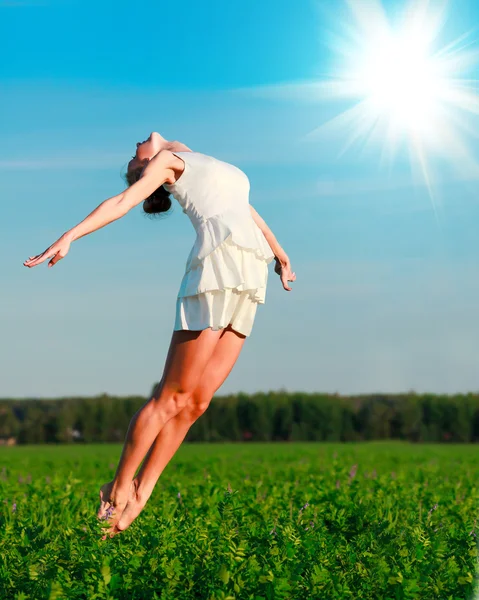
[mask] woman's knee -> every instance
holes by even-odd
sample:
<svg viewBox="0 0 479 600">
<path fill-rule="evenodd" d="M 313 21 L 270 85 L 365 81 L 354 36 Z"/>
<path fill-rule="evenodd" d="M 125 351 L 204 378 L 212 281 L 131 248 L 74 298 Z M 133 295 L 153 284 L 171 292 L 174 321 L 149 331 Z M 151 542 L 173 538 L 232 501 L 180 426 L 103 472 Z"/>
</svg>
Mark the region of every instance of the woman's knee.
<svg viewBox="0 0 479 600">
<path fill-rule="evenodd" d="M 189 405 L 190 402 L 193 395 L 193 390 L 189 390 L 178 386 L 174 388 L 164 386 L 160 389 L 157 388 L 152 399 L 156 411 L 160 413 L 168 420 L 174 417 Z"/>
<path fill-rule="evenodd" d="M 213 396 L 213 392 L 207 387 L 201 386 L 202 387 L 197 387 L 191 396 L 190 400 L 189 400 L 187 409 L 189 418 L 193 421 L 195 421 L 201 416 L 205 413 L 209 406 Z"/>
</svg>

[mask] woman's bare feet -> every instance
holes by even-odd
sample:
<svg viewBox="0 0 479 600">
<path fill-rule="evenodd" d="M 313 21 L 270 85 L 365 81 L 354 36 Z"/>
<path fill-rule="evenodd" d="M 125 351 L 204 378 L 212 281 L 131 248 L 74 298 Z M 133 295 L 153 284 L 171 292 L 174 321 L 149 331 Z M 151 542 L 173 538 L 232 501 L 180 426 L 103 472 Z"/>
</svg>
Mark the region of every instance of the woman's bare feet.
<svg viewBox="0 0 479 600">
<path fill-rule="evenodd" d="M 114 535 L 127 529 L 139 515 L 145 506 L 149 496 L 145 497 L 145 495 L 140 492 L 138 481 L 134 479 L 127 504 L 116 524 L 113 534 Z"/>
<path fill-rule="evenodd" d="M 135 478 L 131 483 L 129 492 L 127 497 L 123 498 L 118 493 L 114 494 L 114 483 L 110 482 L 103 485 L 100 490 L 100 507 L 97 514 L 99 519 L 106 522 L 108 526 L 103 539 L 106 539 L 107 536 L 112 537 L 128 528 L 140 513 L 145 506 L 147 498 L 142 497 L 138 488 L 138 482 Z"/>
</svg>

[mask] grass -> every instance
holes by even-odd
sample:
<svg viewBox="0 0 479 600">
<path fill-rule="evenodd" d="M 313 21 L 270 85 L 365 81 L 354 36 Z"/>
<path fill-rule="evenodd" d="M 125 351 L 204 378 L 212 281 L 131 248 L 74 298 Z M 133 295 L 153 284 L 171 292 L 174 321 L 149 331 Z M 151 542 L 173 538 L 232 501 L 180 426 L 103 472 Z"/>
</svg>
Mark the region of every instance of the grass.
<svg viewBox="0 0 479 600">
<path fill-rule="evenodd" d="M 266 599 L 397 599 L 408 598 L 456 600 L 472 598 L 476 579 L 477 550 L 475 525 L 478 512 L 479 448 L 471 445 L 413 445 L 386 442 L 357 444 L 184 444 L 164 472 L 147 507 L 130 529 L 111 540 L 101 541 L 101 528 L 95 517 L 98 487 L 112 478 L 121 449 L 119 445 L 0 447 L 0 598 L 16 600 L 73 599 L 253 600 Z"/>
</svg>

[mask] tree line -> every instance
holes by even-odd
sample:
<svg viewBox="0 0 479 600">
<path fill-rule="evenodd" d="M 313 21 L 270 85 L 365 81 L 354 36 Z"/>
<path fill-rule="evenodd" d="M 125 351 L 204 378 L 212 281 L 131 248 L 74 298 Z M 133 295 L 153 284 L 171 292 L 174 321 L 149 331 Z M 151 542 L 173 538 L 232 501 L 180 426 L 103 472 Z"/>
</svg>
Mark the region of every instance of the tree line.
<svg viewBox="0 0 479 600">
<path fill-rule="evenodd" d="M 340 396 L 316 393 L 293 393 L 278 391 L 266 393 L 228 395 L 214 398 L 208 410 L 190 429 L 185 441 L 203 442 L 248 441 L 330 441 L 341 442 L 391 439 L 418 442 L 479 442 L 479 394 L 471 394 L 447 396 L 426 394 Z M 0 441 L 20 444 L 116 442 L 123 442 L 131 417 L 147 400 L 143 397 L 118 397 L 102 395 L 97 397 L 81 398 L 0 400 Z"/>
</svg>

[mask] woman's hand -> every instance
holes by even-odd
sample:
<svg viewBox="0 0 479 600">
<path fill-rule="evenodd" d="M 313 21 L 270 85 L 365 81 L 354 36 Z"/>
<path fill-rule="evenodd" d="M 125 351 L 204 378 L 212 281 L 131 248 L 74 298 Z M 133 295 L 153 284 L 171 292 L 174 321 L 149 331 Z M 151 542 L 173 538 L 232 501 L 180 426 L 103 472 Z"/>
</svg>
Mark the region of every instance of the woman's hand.
<svg viewBox="0 0 479 600">
<path fill-rule="evenodd" d="M 283 288 L 287 291 L 292 291 L 292 288 L 288 284 L 288 282 L 293 282 L 296 280 L 296 276 L 294 272 L 292 272 L 290 262 L 288 258 L 281 260 L 275 257 L 275 271 L 280 277 Z"/>
<path fill-rule="evenodd" d="M 64 235 L 46 250 L 42 253 L 34 257 L 31 257 L 22 264 L 27 267 L 31 268 L 40 264 L 51 257 L 48 267 L 52 267 L 54 265 L 60 260 L 66 256 L 70 248 L 71 240 L 68 235 Z"/>
</svg>

